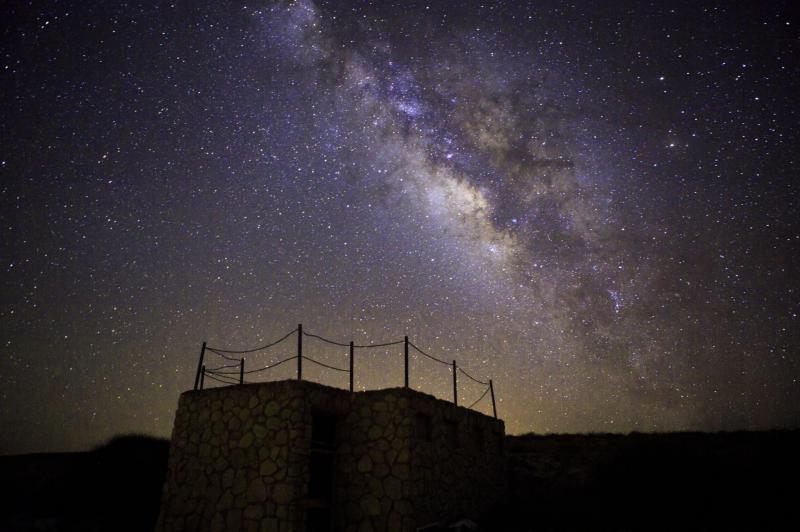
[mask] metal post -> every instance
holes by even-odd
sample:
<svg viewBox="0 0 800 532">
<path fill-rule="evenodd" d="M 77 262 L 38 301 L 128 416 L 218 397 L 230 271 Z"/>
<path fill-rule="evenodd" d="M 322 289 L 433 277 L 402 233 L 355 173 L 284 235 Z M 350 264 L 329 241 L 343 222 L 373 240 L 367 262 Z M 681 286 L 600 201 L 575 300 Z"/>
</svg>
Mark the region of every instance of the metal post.
<svg viewBox="0 0 800 532">
<path fill-rule="evenodd" d="M 194 385 L 194 390 L 197 390 L 200 381 L 201 375 L 201 371 L 203 367 L 204 355 L 206 348 L 206 342 L 203 342 L 199 359 L 197 371 L 195 380 Z"/>
<path fill-rule="evenodd" d="M 244 369 L 245 359 L 243 358 L 241 359 L 240 360 L 240 384 L 243 384 L 244 373 Z"/>
<path fill-rule="evenodd" d="M 201 390 L 203 389 L 204 381 L 205 370 L 205 366 L 203 365 L 200 372 L 199 389 Z"/>
<path fill-rule="evenodd" d="M 495 396 L 493 386 L 493 382 L 490 378 L 489 383 L 489 385 L 492 403 L 493 412 L 495 420 L 497 417 L 497 413 L 495 400 Z"/>
<path fill-rule="evenodd" d="M 404 387 L 409 389 L 409 342 L 407 334 L 404 338 Z"/>
<path fill-rule="evenodd" d="M 298 335 L 297 342 L 297 379 L 302 381 L 302 339 L 303 335 L 302 328 L 302 324 L 298 324 L 298 327 L 297 331 Z"/>
<path fill-rule="evenodd" d="M 350 392 L 354 392 L 354 342 L 350 340 L 349 347 L 349 380 Z"/>
<path fill-rule="evenodd" d="M 457 389 L 457 365 L 455 360 L 454 359 L 452 364 L 453 376 L 453 385 L 454 403 L 457 407 L 458 404 Z"/>
</svg>

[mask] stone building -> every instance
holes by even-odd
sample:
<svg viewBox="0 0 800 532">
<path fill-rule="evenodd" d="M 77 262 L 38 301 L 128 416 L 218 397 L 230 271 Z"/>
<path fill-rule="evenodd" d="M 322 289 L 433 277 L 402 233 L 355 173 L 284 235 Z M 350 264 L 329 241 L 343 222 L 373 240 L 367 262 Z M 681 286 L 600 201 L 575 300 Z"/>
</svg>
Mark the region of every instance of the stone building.
<svg viewBox="0 0 800 532">
<path fill-rule="evenodd" d="M 197 531 L 298 532 L 337 531 L 410 531 L 464 517 L 478 518 L 505 497 L 506 479 L 503 421 L 409 389 L 399 388 L 354 393 L 306 381 L 292 380 L 184 392 L 179 400 L 157 532 Z"/>
</svg>

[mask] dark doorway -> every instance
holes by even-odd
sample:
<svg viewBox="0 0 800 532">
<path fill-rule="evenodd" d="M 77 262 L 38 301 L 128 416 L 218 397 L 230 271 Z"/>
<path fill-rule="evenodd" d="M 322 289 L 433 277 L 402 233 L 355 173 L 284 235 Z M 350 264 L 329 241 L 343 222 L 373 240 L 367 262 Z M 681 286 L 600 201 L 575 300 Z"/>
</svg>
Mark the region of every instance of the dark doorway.
<svg viewBox="0 0 800 532">
<path fill-rule="evenodd" d="M 309 497 L 316 499 L 322 499 L 328 501 L 332 500 L 333 496 L 334 478 L 334 454 L 312 451 L 310 462 Z"/>
<path fill-rule="evenodd" d="M 312 446 L 334 449 L 336 442 L 337 416 L 329 412 L 317 411 L 312 412 Z"/>
<path fill-rule="evenodd" d="M 335 414 L 329 412 L 314 410 L 312 414 L 312 427 L 309 472 L 308 505 L 306 512 L 306 531 L 311 532 L 330 532 L 332 528 L 332 512 L 335 488 L 335 466 L 338 419 Z"/>
<path fill-rule="evenodd" d="M 307 517 L 306 522 L 306 532 L 329 532 L 332 530 L 331 517 L 331 512 L 329 508 L 308 508 L 306 513 Z"/>
<path fill-rule="evenodd" d="M 417 440 L 423 442 L 432 442 L 432 425 L 430 416 L 421 413 L 415 414 L 415 425 L 414 432 Z"/>
</svg>

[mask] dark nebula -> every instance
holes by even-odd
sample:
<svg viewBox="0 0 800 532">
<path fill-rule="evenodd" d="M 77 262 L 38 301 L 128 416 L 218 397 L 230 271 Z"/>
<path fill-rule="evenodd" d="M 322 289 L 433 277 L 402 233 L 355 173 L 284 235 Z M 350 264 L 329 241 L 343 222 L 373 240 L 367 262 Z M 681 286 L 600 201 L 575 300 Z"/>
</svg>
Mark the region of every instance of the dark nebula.
<svg viewBox="0 0 800 532">
<path fill-rule="evenodd" d="M 267 343 L 302 323 L 308 331 L 341 341 L 378 342 L 410 336 L 415 344 L 496 384 L 499 412 L 510 432 L 667 431 L 797 427 L 800 419 L 798 154 L 799 22 L 791 2 L 768 2 L 755 7 L 725 3 L 557 2 L 304 2 L 6 2 L 2 8 L 0 219 L 1 306 L 0 411 L 2 452 L 81 449 L 122 431 L 169 435 L 179 392 L 191 388 L 200 343 L 241 349 Z M 402 350 L 393 346 L 359 354 L 355 383 L 362 389 L 402 384 Z M 418 355 L 412 358 L 411 386 L 450 399 L 450 370 Z M 307 354 L 330 364 L 346 365 L 346 350 L 308 340 Z M 253 368 L 294 354 L 292 341 L 246 359 Z M 307 378 L 340 387 L 348 377 L 309 366 Z M 484 389 L 464 379 L 461 401 L 471 403 Z M 268 378 L 292 377 L 290 364 Z"/>
</svg>

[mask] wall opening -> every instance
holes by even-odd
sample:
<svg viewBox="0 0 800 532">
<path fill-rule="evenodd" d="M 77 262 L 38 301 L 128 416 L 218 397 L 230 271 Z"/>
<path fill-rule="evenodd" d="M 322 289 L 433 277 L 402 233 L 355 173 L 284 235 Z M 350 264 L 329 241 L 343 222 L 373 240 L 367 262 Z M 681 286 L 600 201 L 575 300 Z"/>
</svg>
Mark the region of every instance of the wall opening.
<svg viewBox="0 0 800 532">
<path fill-rule="evenodd" d="M 320 508 L 308 508 L 306 512 L 306 532 L 330 532 L 332 528 L 331 510 L 327 508 L 318 507 Z"/>
<path fill-rule="evenodd" d="M 332 518 L 335 481 L 335 466 L 338 419 L 336 415 L 329 412 L 314 410 L 312 414 L 312 427 L 309 472 L 308 502 L 309 506 L 306 510 L 306 530 L 310 532 L 327 532 L 332 530 Z"/>
<path fill-rule="evenodd" d="M 484 431 L 479 426 L 474 426 L 472 430 L 474 444 L 476 449 L 481 452 L 485 452 L 485 446 Z"/>
<path fill-rule="evenodd" d="M 454 449 L 459 447 L 458 423 L 453 420 L 445 420 L 443 425 L 445 434 L 446 442 L 448 446 Z"/>
<path fill-rule="evenodd" d="M 338 420 L 336 415 L 329 412 L 314 410 L 312 413 L 312 447 L 335 450 L 336 442 L 336 437 Z"/>
<path fill-rule="evenodd" d="M 431 442 L 432 440 L 432 424 L 430 416 L 419 413 L 418 412 L 415 416 L 415 436 L 418 441 Z"/>
</svg>

